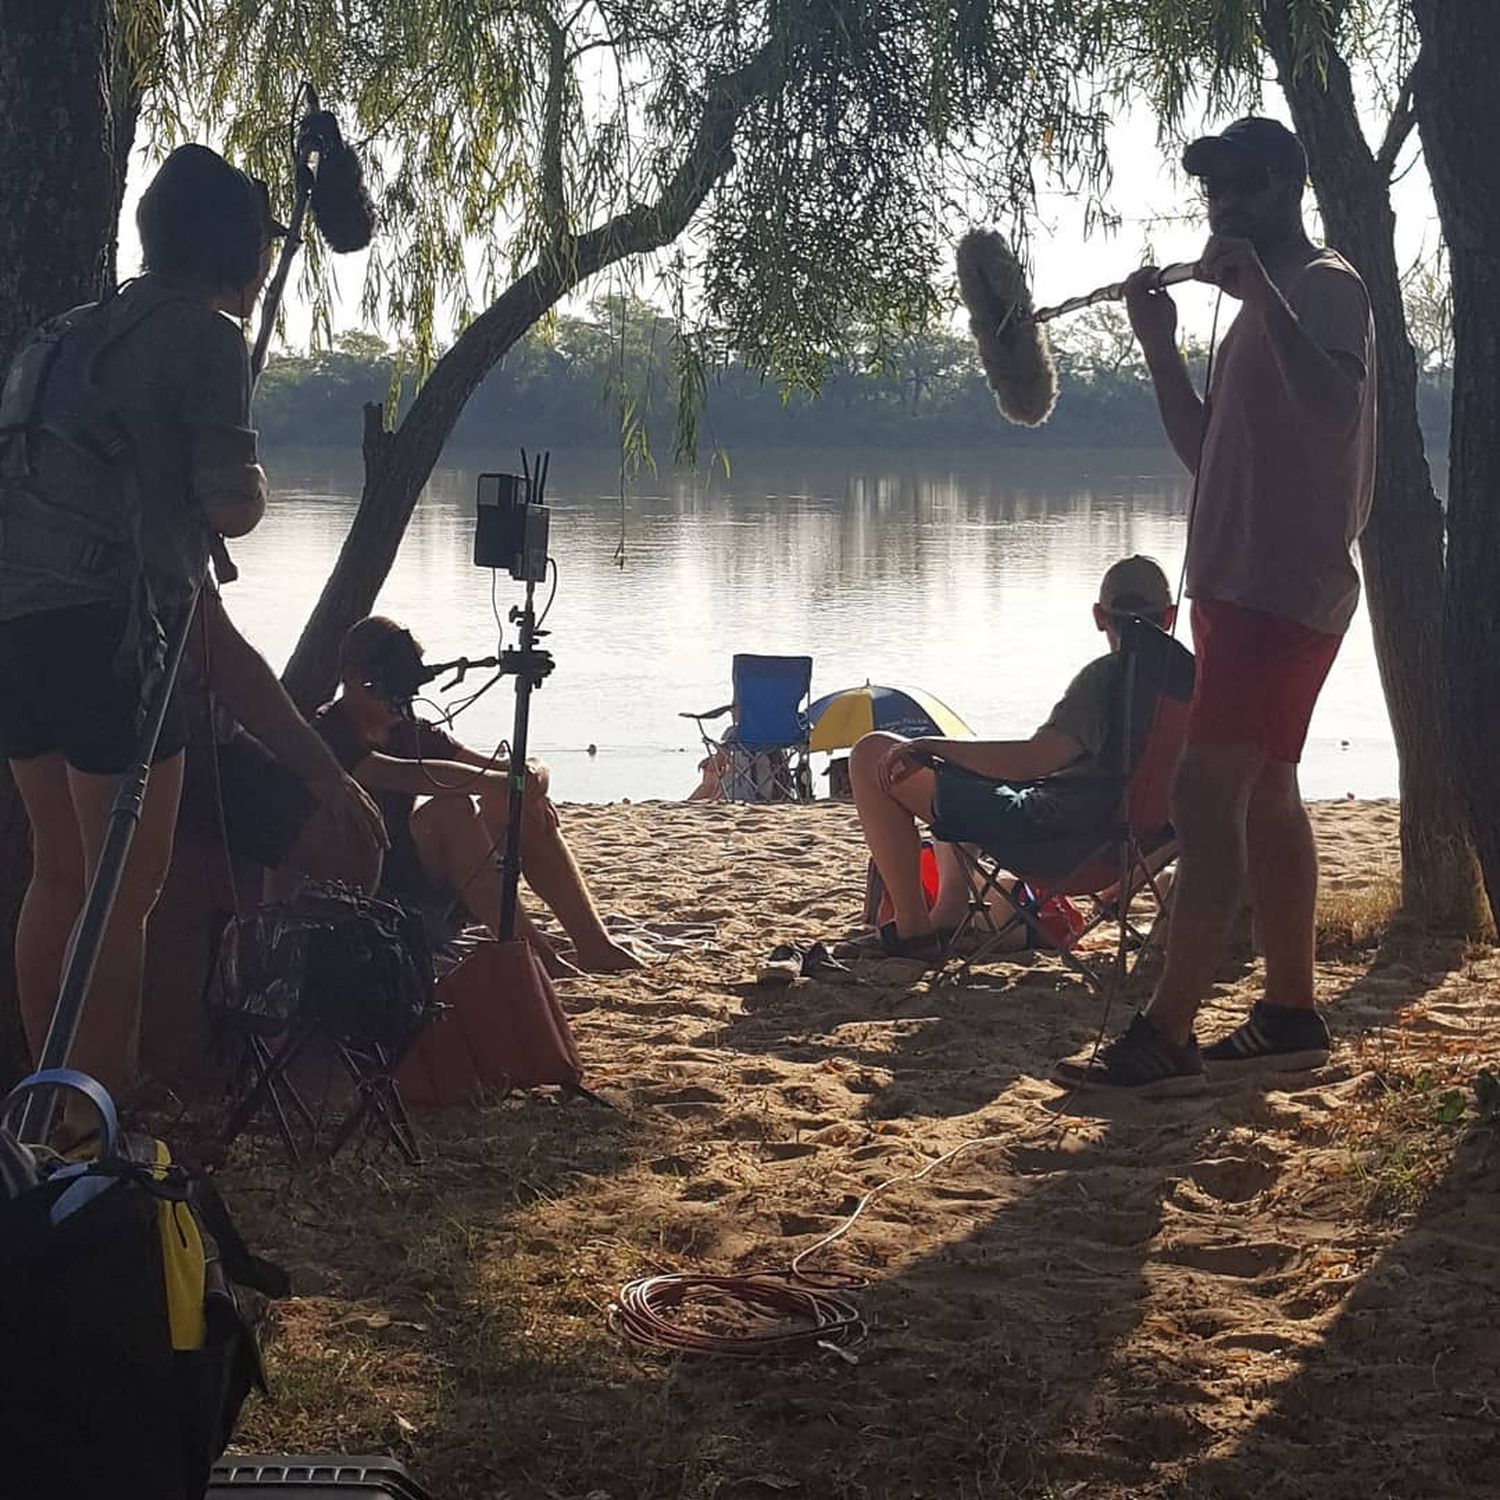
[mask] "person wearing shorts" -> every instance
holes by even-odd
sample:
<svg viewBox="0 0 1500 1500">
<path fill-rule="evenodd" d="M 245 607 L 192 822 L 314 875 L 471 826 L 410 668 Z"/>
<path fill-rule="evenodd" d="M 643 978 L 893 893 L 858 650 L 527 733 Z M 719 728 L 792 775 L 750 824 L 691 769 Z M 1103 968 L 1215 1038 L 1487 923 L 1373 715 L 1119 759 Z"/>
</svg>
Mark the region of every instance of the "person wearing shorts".
<svg viewBox="0 0 1500 1500">
<path fill-rule="evenodd" d="M 248 418 L 248 356 L 236 318 L 248 315 L 267 273 L 275 226 L 258 185 L 204 147 L 186 147 L 169 157 L 143 195 L 137 216 L 148 270 L 111 296 L 62 339 L 38 395 L 23 451 L 9 453 L 0 491 L 0 743 L 25 805 L 32 834 L 32 872 L 16 935 L 16 964 L 24 1026 L 34 1055 L 40 1050 L 55 1002 L 67 939 L 103 842 L 117 777 L 133 759 L 140 726 L 142 585 L 149 583 L 162 632 L 180 629 L 193 584 L 205 566 L 211 532 L 240 535 L 260 521 L 266 496 Z M 166 877 L 180 785 L 185 722 L 175 706 L 168 713 L 134 843 L 100 955 L 72 1061 L 116 1090 L 132 1083 L 145 923 Z M 73 518 L 100 488 L 98 461 L 57 435 L 96 394 L 129 426 L 139 515 L 137 536 L 80 535 Z M 83 343 L 98 338 L 99 352 L 80 379 Z"/>
<path fill-rule="evenodd" d="M 1331 1054 L 1330 1032 L 1315 1007 L 1313 954 L 1318 860 L 1296 773 L 1314 706 L 1357 604 L 1359 585 L 1351 551 L 1369 516 L 1375 461 L 1375 344 L 1368 294 L 1357 272 L 1339 255 L 1310 242 L 1301 219 L 1307 160 L 1298 138 L 1275 121 L 1250 116 L 1188 146 L 1183 167 L 1203 188 L 1212 233 L 1198 262 L 1198 274 L 1242 305 L 1217 354 L 1208 401 L 1198 398 L 1176 342 L 1176 310 L 1148 267 L 1127 281 L 1127 311 L 1151 372 L 1166 433 L 1197 482 L 1188 533 L 1186 583 L 1197 658 L 1196 687 L 1173 793 L 1173 817 L 1181 851 L 1164 971 L 1147 1009 L 1094 1058 L 1063 1062 L 1053 1077 L 1071 1087 L 1167 1095 L 1196 1091 L 1207 1067 L 1214 1072 L 1295 1071 L 1322 1066 Z M 1265 993 L 1241 1026 L 1199 1052 L 1194 1021 L 1222 956 L 1227 929 L 1247 883 L 1265 963 Z"/>
<path fill-rule="evenodd" d="M 31 837 L 31 875 L 17 928 L 15 958 L 23 1025 L 33 1057 L 39 1056 L 55 1008 L 69 937 L 103 846 L 119 776 L 135 761 L 144 718 L 149 647 L 178 637 L 207 564 L 212 536 L 240 536 L 260 523 L 267 488 L 249 421 L 250 369 L 241 321 L 249 317 L 268 273 L 277 226 L 264 187 L 203 146 L 188 145 L 171 153 L 143 194 L 136 214 L 146 268 L 141 276 L 25 344 L 5 388 L 26 411 L 0 441 L 0 746 L 25 806 Z M 135 1081 L 145 927 L 170 867 L 188 723 L 180 688 L 169 702 L 134 838 L 103 940 L 70 1061 L 119 1094 Z M 210 641 L 227 697 L 309 768 L 323 767 L 322 786 L 376 842 L 383 836 L 373 808 L 298 716 L 265 663 L 239 636 L 206 588 L 192 632 Z"/>
<path fill-rule="evenodd" d="M 1115 817 L 1120 797 L 1113 748 L 1118 745 L 1121 659 L 1117 623 L 1136 616 L 1167 628 L 1173 613 L 1169 581 L 1155 560 L 1136 555 L 1117 562 L 1105 574 L 1092 617 L 1111 649 L 1081 669 L 1045 722 L 1028 740 L 994 741 L 930 738 L 910 740 L 883 731 L 863 735 L 850 752 L 850 773 L 855 803 L 870 853 L 891 900 L 894 917 L 878 930 L 882 951 L 891 956 L 936 960 L 969 906 L 968 885 L 955 858 L 946 857 L 945 845 L 976 842 L 1029 869 L 1072 866 L 1093 852 Z M 929 911 L 920 876 L 920 823 L 928 824 L 938 844 L 939 890 Z M 1132 762 L 1146 740 L 1156 703 L 1142 694 L 1129 730 Z"/>
</svg>

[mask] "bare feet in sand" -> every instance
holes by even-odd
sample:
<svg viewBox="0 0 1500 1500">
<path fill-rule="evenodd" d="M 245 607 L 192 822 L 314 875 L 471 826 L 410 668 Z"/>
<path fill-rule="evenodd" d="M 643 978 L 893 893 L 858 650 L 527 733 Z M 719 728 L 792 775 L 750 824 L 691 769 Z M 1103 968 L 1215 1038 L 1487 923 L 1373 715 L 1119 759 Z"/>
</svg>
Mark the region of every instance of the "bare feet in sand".
<svg viewBox="0 0 1500 1500">
<path fill-rule="evenodd" d="M 643 960 L 630 949 L 612 940 L 605 940 L 600 946 L 576 949 L 566 946 L 565 942 L 537 931 L 529 937 L 549 976 L 555 979 L 578 977 L 584 973 L 607 974 L 633 971 L 645 967 Z"/>
<path fill-rule="evenodd" d="M 579 949 L 573 956 L 580 967 L 588 973 L 599 974 L 619 973 L 643 969 L 645 965 L 644 961 L 630 949 L 611 940 L 597 948 Z"/>
</svg>

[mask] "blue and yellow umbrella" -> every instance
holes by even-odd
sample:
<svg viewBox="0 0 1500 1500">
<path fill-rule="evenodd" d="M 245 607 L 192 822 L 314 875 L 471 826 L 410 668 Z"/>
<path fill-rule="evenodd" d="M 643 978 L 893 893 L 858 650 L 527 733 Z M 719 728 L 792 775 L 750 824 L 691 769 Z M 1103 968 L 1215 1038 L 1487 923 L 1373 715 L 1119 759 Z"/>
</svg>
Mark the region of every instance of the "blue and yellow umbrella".
<svg viewBox="0 0 1500 1500">
<path fill-rule="evenodd" d="M 973 738 L 973 732 L 960 716 L 935 697 L 919 689 L 904 689 L 868 684 L 827 694 L 809 706 L 810 750 L 828 752 L 852 746 L 861 736 L 876 729 L 910 737 L 937 736 L 955 738 Z"/>
</svg>

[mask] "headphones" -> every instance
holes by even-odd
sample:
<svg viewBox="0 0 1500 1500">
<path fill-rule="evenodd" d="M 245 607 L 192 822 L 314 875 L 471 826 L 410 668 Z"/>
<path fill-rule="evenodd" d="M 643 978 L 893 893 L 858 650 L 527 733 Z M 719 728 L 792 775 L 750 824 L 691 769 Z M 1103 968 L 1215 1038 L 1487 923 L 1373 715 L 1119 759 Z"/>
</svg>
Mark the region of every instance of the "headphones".
<svg viewBox="0 0 1500 1500">
<path fill-rule="evenodd" d="M 384 638 L 372 653 L 364 668 L 361 684 L 387 706 L 399 712 L 409 713 L 411 701 L 419 689 L 435 675 L 424 667 L 421 647 L 408 629 L 403 629 Z"/>
</svg>

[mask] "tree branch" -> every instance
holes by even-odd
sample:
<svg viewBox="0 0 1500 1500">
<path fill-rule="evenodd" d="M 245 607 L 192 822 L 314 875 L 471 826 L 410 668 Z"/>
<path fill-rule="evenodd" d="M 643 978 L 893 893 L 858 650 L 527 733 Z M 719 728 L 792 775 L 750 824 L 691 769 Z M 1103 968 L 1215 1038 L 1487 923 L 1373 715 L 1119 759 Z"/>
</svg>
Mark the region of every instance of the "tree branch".
<svg viewBox="0 0 1500 1500">
<path fill-rule="evenodd" d="M 549 244 L 555 246 L 561 243 L 567 233 L 567 215 L 564 180 L 563 151 L 563 111 L 568 69 L 565 33 L 544 3 L 539 9 L 539 19 L 547 38 L 548 64 L 541 146 L 541 213 Z"/>
<path fill-rule="evenodd" d="M 747 108 L 781 88 L 785 66 L 784 43 L 773 37 L 742 67 L 708 84 L 696 134 L 655 202 L 623 210 L 581 236 L 565 234 L 554 252 L 544 252 L 533 266 L 466 327 L 431 372 L 396 431 L 376 435 L 377 417 L 366 416 L 366 453 L 378 455 L 378 468 L 368 471 L 358 513 L 283 679 L 294 700 L 306 709 L 324 697 L 332 683 L 338 639 L 352 622 L 368 611 L 391 566 L 416 500 L 469 397 L 515 342 L 572 287 L 614 261 L 667 246 L 681 234 L 716 183 L 734 165 L 733 136 Z"/>
<path fill-rule="evenodd" d="M 1399 153 L 1416 125 L 1414 101 L 1415 84 L 1420 58 L 1420 50 L 1404 80 L 1375 159 L 1377 167 L 1386 180 L 1391 179 Z"/>
<path fill-rule="evenodd" d="M 543 257 L 498 300 L 471 322 L 433 369 L 394 436 L 397 450 L 408 432 L 425 428 L 434 409 L 452 409 L 448 430 L 473 389 L 498 362 L 529 322 L 515 329 L 518 307 L 538 304 L 542 312 L 570 288 L 620 258 L 656 250 L 678 238 L 718 180 L 733 166 L 733 137 L 746 108 L 781 85 L 782 49 L 779 41 L 767 42 L 743 67 L 709 85 L 695 138 L 655 202 L 624 210 L 580 236 L 565 235 L 556 254 Z"/>
</svg>

